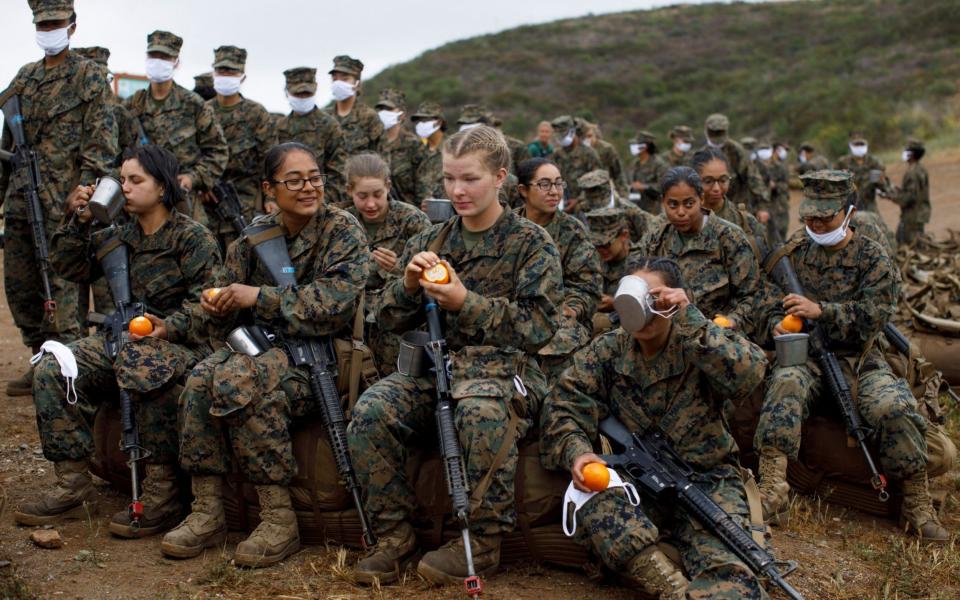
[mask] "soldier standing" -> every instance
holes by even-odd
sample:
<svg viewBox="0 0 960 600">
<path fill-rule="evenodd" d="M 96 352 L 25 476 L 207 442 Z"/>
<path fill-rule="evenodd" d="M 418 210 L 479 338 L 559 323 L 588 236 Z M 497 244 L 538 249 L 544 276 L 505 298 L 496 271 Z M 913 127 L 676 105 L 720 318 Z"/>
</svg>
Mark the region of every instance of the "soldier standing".
<svg viewBox="0 0 960 600">
<path fill-rule="evenodd" d="M 809 172 L 830 169 L 830 162 L 822 155 L 816 152 L 814 145 L 810 142 L 805 141 L 799 147 L 797 157 L 797 172 L 799 176 Z"/>
<path fill-rule="evenodd" d="M 718 113 L 708 116 L 705 122 L 706 143 L 701 150 L 711 147 L 723 150 L 727 157 L 731 172 L 730 199 L 737 205 L 742 204 L 764 224 L 769 220 L 769 194 L 755 165 L 753 164 L 743 146 L 728 136 L 729 121 L 726 116 Z"/>
<path fill-rule="evenodd" d="M 110 173 L 118 154 L 115 112 L 111 108 L 111 95 L 104 68 L 69 51 L 69 41 L 77 26 L 72 0 L 30 0 L 37 42 L 45 54 L 44 59 L 22 66 L 7 91 L 19 95 L 27 143 L 38 156 L 41 185 L 39 195 L 47 239 L 53 234 L 63 215 L 63 200 L 77 183 L 89 186 L 99 177 Z M 78 287 L 51 272 L 49 279 L 57 310 L 52 322 L 46 318 L 42 300 L 44 291 L 35 256 L 26 200 L 21 188 L 23 174 L 13 173 L 10 165 L 0 162 L 0 198 L 3 202 L 5 223 L 3 261 L 6 298 L 24 344 L 35 353 L 48 338 L 66 343 L 79 338 L 82 329 L 78 320 Z M 6 393 L 12 396 L 31 395 L 33 368 L 8 383 Z M 10 132 L 5 125 L 0 147 L 9 152 L 14 148 Z"/>
<path fill-rule="evenodd" d="M 673 128 L 669 134 L 672 144 L 670 151 L 661 155 L 670 167 L 681 166 L 691 166 L 690 163 L 692 156 L 690 152 L 692 148 L 693 138 L 692 130 L 689 126 L 679 125 Z"/>
<path fill-rule="evenodd" d="M 124 104 L 117 96 L 110 94 L 109 99 L 116 121 L 118 132 L 118 155 L 115 164 L 119 167 L 122 161 L 122 156 L 125 150 L 131 147 L 139 142 L 138 125 Z M 73 49 L 76 53 L 102 66 L 107 72 L 108 81 L 112 80 L 112 75 L 108 70 L 108 62 L 110 55 L 110 49 L 98 46 Z"/>
<path fill-rule="evenodd" d="M 647 131 L 640 131 L 629 141 L 630 151 L 633 158 L 627 172 L 630 187 L 631 199 L 641 208 L 651 214 L 659 214 L 661 210 L 660 203 L 660 183 L 669 167 L 667 163 L 657 154 L 656 140 L 654 135 Z"/>
<path fill-rule="evenodd" d="M 789 191 L 789 170 L 787 164 L 789 148 L 784 142 L 774 142 L 773 147 L 773 154 L 768 166 L 771 177 L 771 206 L 772 210 L 771 221 L 781 239 L 786 239 L 789 227 L 790 216 L 789 211 L 790 196 Z"/>
<path fill-rule="evenodd" d="M 389 191 L 396 199 L 419 207 L 417 196 L 417 173 L 426 156 L 426 151 L 420 139 L 404 127 L 406 104 L 405 96 L 402 91 L 390 87 L 382 90 L 375 108 L 385 130 L 381 138 L 378 152 L 389 164 L 391 186 Z"/>
<path fill-rule="evenodd" d="M 887 188 L 887 178 L 885 172 L 885 167 L 879 158 L 869 153 L 869 145 L 863 133 L 859 131 L 854 131 L 849 134 L 849 154 L 843 156 L 835 162 L 835 169 L 849 171 L 853 176 L 853 181 L 858 197 L 858 209 L 877 212 L 876 197 L 878 190 Z"/>
<path fill-rule="evenodd" d="M 620 157 L 615 146 L 603 138 L 599 125 L 587 123 L 587 134 L 583 142 L 596 151 L 604 168 L 608 171 L 610 180 L 613 184 L 618 195 L 623 198 L 627 198 L 628 194 L 627 176 Z"/>
<path fill-rule="evenodd" d="M 551 123 L 554 133 L 556 149 L 552 157 L 563 175 L 567 184 L 567 193 L 564 205 L 565 212 L 574 212 L 580 210 L 576 205 L 581 201 L 582 197 L 578 182 L 579 178 L 586 173 L 603 167 L 599 157 L 595 151 L 581 142 L 586 133 L 585 122 L 581 120 L 576 120 L 567 114 L 554 119 Z"/>
<path fill-rule="evenodd" d="M 213 85 L 214 81 L 212 72 L 207 72 L 194 76 L 194 86 L 193 91 L 206 101 L 212 99 L 217 95 Z"/>
<path fill-rule="evenodd" d="M 925 154 L 924 144 L 920 140 L 909 139 L 903 152 L 903 159 L 908 165 L 900 187 L 894 190 L 890 196 L 893 201 L 900 206 L 901 211 L 900 222 L 897 232 L 897 242 L 908 244 L 924 233 L 925 224 L 929 222 L 931 212 L 929 178 L 927 171 L 920 163 Z"/>
<path fill-rule="evenodd" d="M 553 147 L 550 143 L 553 137 L 553 130 L 549 121 L 542 121 L 538 124 L 537 133 L 537 138 L 527 145 L 527 152 L 532 157 L 550 157 L 554 151 Z"/>
<path fill-rule="evenodd" d="M 361 61 L 346 55 L 339 55 L 334 58 L 334 66 L 329 72 L 332 78 L 331 91 L 336 103 L 325 110 L 336 119 L 343 133 L 342 142 L 346 158 L 364 152 L 377 152 L 384 132 L 384 127 L 375 111 L 360 101 L 361 83 L 361 76 L 364 65 Z"/>
<path fill-rule="evenodd" d="M 432 198 L 445 198 L 446 194 L 443 183 L 441 146 L 447 127 L 441 106 L 434 102 L 425 101 L 421 103 L 416 112 L 411 117 L 417 136 L 424 141 L 424 149 L 425 157 L 421 162 L 416 176 L 417 186 L 416 196 L 417 206 L 425 209 L 425 201 Z"/>
</svg>

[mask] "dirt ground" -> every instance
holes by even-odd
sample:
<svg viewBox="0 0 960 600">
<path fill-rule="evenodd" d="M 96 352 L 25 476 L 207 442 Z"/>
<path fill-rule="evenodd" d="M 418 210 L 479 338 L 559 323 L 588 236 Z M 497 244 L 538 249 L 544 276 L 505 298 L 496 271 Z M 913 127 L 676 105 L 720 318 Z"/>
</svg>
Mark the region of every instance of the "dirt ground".
<svg viewBox="0 0 960 600">
<path fill-rule="evenodd" d="M 462 588 L 432 589 L 412 574 L 402 585 L 373 590 L 352 585 L 343 567 L 356 560 L 356 553 L 345 553 L 334 547 L 308 547 L 279 566 L 255 571 L 239 571 L 229 564 L 230 553 L 243 534 L 231 533 L 226 551 L 211 551 L 194 560 L 174 561 L 161 558 L 157 538 L 131 541 L 112 538 L 105 527 L 110 514 L 125 507 L 128 498 L 101 484 L 102 514 L 86 522 L 72 521 L 56 527 L 66 543 L 62 549 L 42 550 L 28 540 L 32 529 L 14 525 L 10 508 L 50 485 L 53 479 L 52 466 L 41 455 L 31 399 L 3 397 L 0 384 L 0 488 L 7 490 L 7 511 L 0 518 L 0 598 L 114 598 L 118 599 L 215 598 L 461 598 Z M 960 471 L 956 470 L 934 481 L 934 486 L 952 493 L 943 512 L 945 524 L 955 535 L 948 547 L 923 547 L 900 535 L 894 523 L 806 498 L 794 498 L 789 525 L 774 532 L 773 547 L 779 557 L 799 560 L 800 567 L 788 580 L 808 598 L 960 598 L 960 565 L 956 534 L 960 529 Z M 630 591 L 613 585 L 594 585 L 583 574 L 534 565 L 512 568 L 486 582 L 486 597 L 531 599 L 632 598 Z M 960 225 L 960 151 L 935 153 L 927 162 L 933 189 L 933 217 L 930 230 L 940 233 Z M 27 366 L 28 352 L 22 346 L 4 299 L 0 296 L 0 382 L 19 375 Z M 881 211 L 890 225 L 895 227 L 899 208 L 881 199 Z M 891 177 L 898 183 L 904 167 L 900 163 L 889 168 Z M 793 193 L 794 224 L 799 194 Z M 953 430 L 955 438 L 959 418 L 955 416 Z M 785 597 L 776 590 L 773 597 Z"/>
</svg>

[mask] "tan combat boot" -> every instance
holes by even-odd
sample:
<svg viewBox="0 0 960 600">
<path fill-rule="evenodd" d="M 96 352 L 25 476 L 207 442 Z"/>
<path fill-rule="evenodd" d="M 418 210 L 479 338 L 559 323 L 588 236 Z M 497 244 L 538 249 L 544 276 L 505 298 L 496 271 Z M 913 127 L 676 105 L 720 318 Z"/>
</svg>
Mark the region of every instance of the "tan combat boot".
<svg viewBox="0 0 960 600">
<path fill-rule="evenodd" d="M 665 600 L 684 600 L 689 582 L 678 566 L 655 545 L 651 545 L 646 548 L 630 562 L 627 568 L 627 577 L 644 593 L 654 598 L 659 598 Z"/>
<path fill-rule="evenodd" d="M 902 482 L 903 492 L 903 501 L 901 509 L 900 525 L 907 531 L 916 534 L 923 542 L 947 543 L 950 539 L 950 534 L 940 523 L 932 503 L 932 499 L 929 492 L 927 474 L 923 471 Z"/>
<path fill-rule="evenodd" d="M 89 460 L 61 461 L 54 464 L 57 481 L 53 490 L 38 500 L 24 503 L 14 514 L 15 522 L 24 525 L 38 526 L 52 523 L 61 519 L 84 519 L 95 514 L 98 506 L 97 493 L 89 473 Z"/>
<path fill-rule="evenodd" d="M 373 584 L 375 579 L 379 580 L 380 584 L 390 584 L 398 581 L 408 564 L 419 557 L 419 550 L 417 540 L 412 526 L 404 521 L 387 533 L 380 535 L 376 546 L 363 558 L 359 560 L 354 571 L 354 575 L 357 581 L 366 584 Z"/>
<path fill-rule="evenodd" d="M 32 390 L 34 367 L 31 365 L 29 369 L 18 378 L 8 381 L 6 387 L 6 395 L 10 397 L 27 396 L 32 395 Z"/>
<path fill-rule="evenodd" d="M 145 478 L 143 482 L 141 501 L 144 506 L 144 513 L 138 529 L 131 526 L 128 508 L 114 514 L 109 525 L 109 531 L 115 535 L 126 538 L 136 538 L 145 537 L 159 533 L 175 526 L 180 519 L 182 510 L 177 483 L 176 470 L 173 465 L 164 465 L 146 464 L 145 469 Z"/>
<path fill-rule="evenodd" d="M 218 546 L 224 543 L 227 532 L 226 521 L 222 501 L 222 492 L 223 480 L 221 476 L 195 475 L 192 478 L 192 489 L 194 497 L 190 513 L 177 527 L 166 534 L 161 543 L 161 552 L 168 557 L 179 558 L 189 558 L 197 556 L 206 548 Z"/>
<path fill-rule="evenodd" d="M 300 549 L 300 540 L 296 516 L 292 506 L 288 487 L 275 485 L 259 485 L 256 489 L 260 502 L 260 523 L 247 539 L 237 546 L 234 556 L 234 561 L 237 565 L 256 568 L 276 564 Z"/>
<path fill-rule="evenodd" d="M 759 465 L 759 486 L 764 522 L 779 524 L 780 517 L 785 514 L 788 500 L 789 485 L 786 480 L 788 457 L 780 450 L 770 447 L 765 447 L 760 450 Z"/>
<path fill-rule="evenodd" d="M 437 585 L 462 585 L 464 579 L 467 575 L 467 569 L 463 537 L 457 537 L 436 550 L 426 553 L 418 564 L 417 572 L 428 581 Z M 490 575 L 496 572 L 500 563 L 500 551 L 501 537 L 497 535 L 481 535 L 471 534 L 471 546 L 473 553 L 474 568 L 477 575 L 482 576 Z"/>
</svg>

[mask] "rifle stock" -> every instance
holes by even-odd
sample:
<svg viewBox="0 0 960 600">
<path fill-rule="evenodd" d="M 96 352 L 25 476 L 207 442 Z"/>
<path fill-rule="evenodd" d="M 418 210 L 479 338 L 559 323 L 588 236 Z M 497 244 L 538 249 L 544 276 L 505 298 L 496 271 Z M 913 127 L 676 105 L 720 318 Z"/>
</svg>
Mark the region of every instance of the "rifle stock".
<svg viewBox="0 0 960 600">
<path fill-rule="evenodd" d="M 212 191 L 218 202 L 211 207 L 215 214 L 221 221 L 229 223 L 234 227 L 237 233 L 241 233 L 248 225 L 242 214 L 239 198 L 235 188 L 231 182 L 219 181 L 214 186 Z"/>
</svg>

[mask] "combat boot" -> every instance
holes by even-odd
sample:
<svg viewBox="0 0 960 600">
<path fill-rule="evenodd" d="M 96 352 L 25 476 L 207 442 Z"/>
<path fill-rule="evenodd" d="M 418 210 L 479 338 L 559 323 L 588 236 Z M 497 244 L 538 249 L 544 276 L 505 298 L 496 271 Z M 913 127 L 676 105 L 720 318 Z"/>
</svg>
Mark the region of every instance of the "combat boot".
<svg viewBox="0 0 960 600">
<path fill-rule="evenodd" d="M 642 592 L 651 597 L 666 600 L 684 600 L 686 589 L 690 584 L 677 564 L 669 558 L 654 544 L 646 548 L 630 562 L 627 568 L 627 578 Z"/>
<path fill-rule="evenodd" d="M 61 519 L 84 519 L 95 514 L 98 506 L 97 493 L 89 473 L 89 460 L 61 461 L 54 464 L 57 481 L 53 490 L 36 501 L 24 503 L 14 514 L 15 522 L 24 525 L 38 526 L 52 523 Z"/>
<path fill-rule="evenodd" d="M 926 472 L 922 471 L 907 479 L 902 481 L 903 493 L 903 501 L 901 509 L 900 525 L 906 531 L 917 535 L 923 542 L 945 543 L 950 541 L 950 534 L 940 523 L 930 496 Z"/>
<path fill-rule="evenodd" d="M 367 584 L 373 584 L 375 579 L 379 580 L 380 584 L 389 584 L 397 582 L 408 565 L 420 556 L 417 540 L 412 526 L 404 521 L 387 533 L 380 535 L 376 546 L 363 558 L 359 560 L 354 571 L 355 579 L 359 582 Z"/>
<path fill-rule="evenodd" d="M 194 497 L 190 513 L 179 525 L 164 536 L 160 546 L 162 553 L 168 557 L 179 558 L 190 558 L 199 555 L 204 549 L 222 545 L 226 539 L 227 528 L 222 499 L 223 480 L 221 476 L 195 475 L 192 478 L 192 489 Z"/>
<path fill-rule="evenodd" d="M 10 397 L 27 396 L 32 395 L 32 387 L 33 383 L 34 367 L 31 365 L 29 369 L 18 378 L 8 381 L 6 387 L 6 395 Z"/>
<path fill-rule="evenodd" d="M 247 539 L 237 546 L 234 556 L 234 561 L 237 565 L 256 568 L 275 564 L 301 549 L 296 515 L 293 509 L 289 490 L 286 486 L 272 485 L 259 485 L 256 489 L 260 503 L 260 523 Z"/>
<path fill-rule="evenodd" d="M 174 527 L 180 519 L 182 510 L 177 484 L 176 471 L 174 465 L 164 465 L 146 464 L 141 499 L 145 510 L 138 527 L 131 527 L 129 509 L 124 509 L 114 514 L 109 525 L 109 531 L 115 535 L 126 538 L 139 538 L 156 534 Z"/>
<path fill-rule="evenodd" d="M 420 575 L 430 582 L 437 585 L 462 585 L 464 579 L 467 575 L 467 568 L 464 547 L 464 542 L 461 536 L 445 544 L 438 549 L 425 554 L 418 564 L 417 570 Z M 484 576 L 495 573 L 499 567 L 501 538 L 499 535 L 488 536 L 471 534 L 471 548 L 473 552 L 474 569 L 477 575 Z"/>
<path fill-rule="evenodd" d="M 788 500 L 789 485 L 786 480 L 788 457 L 778 449 L 770 447 L 765 447 L 760 450 L 759 465 L 759 486 L 764 523 L 779 523 L 780 517 L 785 514 Z"/>
</svg>

